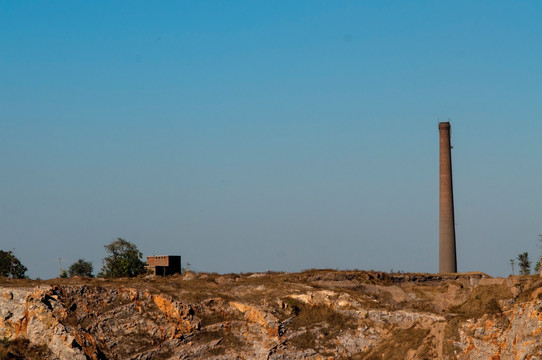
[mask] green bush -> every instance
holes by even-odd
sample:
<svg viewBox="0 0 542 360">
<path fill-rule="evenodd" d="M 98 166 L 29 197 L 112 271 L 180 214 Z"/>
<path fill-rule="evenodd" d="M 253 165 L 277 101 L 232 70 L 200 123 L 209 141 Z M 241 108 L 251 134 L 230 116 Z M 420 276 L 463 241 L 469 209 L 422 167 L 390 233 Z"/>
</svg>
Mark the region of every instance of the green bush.
<svg viewBox="0 0 542 360">
<path fill-rule="evenodd" d="M 104 246 L 107 252 L 111 254 L 111 255 L 104 259 L 104 267 L 98 276 L 103 277 L 133 277 L 145 272 L 145 264 L 141 259 L 143 254 L 138 250 L 136 245 L 122 238 L 118 238 L 109 244 Z"/>
<path fill-rule="evenodd" d="M 78 276 L 93 277 L 92 273 L 93 271 L 93 267 L 92 263 L 83 259 L 79 259 L 78 261 L 74 263 L 69 267 L 68 272 L 70 277 L 74 276 Z"/>
<path fill-rule="evenodd" d="M 15 257 L 11 251 L 4 251 L 0 250 L 0 276 L 15 278 L 26 278 L 26 274 L 27 268 Z"/>
</svg>

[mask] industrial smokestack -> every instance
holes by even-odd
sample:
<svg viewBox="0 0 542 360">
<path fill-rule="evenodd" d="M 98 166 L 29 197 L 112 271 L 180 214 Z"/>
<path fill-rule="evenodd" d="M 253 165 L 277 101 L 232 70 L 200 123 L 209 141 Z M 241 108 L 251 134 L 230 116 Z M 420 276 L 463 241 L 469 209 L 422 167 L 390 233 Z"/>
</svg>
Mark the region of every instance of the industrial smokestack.
<svg viewBox="0 0 542 360">
<path fill-rule="evenodd" d="M 439 122 L 440 148 L 440 195 L 439 218 L 439 273 L 453 273 L 457 272 L 455 236 L 454 208 L 453 197 L 452 170 L 450 135 L 450 122 Z"/>
</svg>

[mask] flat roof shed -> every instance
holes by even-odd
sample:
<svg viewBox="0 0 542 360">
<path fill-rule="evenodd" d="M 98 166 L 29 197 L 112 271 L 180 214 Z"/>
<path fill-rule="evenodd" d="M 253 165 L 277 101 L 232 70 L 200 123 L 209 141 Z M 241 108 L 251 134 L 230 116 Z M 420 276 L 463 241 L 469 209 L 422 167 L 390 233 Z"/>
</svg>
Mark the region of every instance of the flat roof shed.
<svg viewBox="0 0 542 360">
<path fill-rule="evenodd" d="M 177 255 L 161 255 L 157 256 L 147 256 L 147 268 L 155 275 L 163 276 L 181 273 L 181 256 Z"/>
</svg>

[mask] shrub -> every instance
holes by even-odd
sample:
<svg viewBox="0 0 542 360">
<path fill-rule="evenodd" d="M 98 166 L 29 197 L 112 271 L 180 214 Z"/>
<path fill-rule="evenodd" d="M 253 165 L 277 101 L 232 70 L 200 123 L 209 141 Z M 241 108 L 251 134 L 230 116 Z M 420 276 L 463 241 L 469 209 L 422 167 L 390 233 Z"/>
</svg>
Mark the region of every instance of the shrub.
<svg viewBox="0 0 542 360">
<path fill-rule="evenodd" d="M 11 251 L 4 251 L 0 250 L 0 276 L 15 278 L 26 278 L 26 274 L 27 268 L 15 257 Z"/>
<path fill-rule="evenodd" d="M 138 250 L 136 245 L 122 238 L 118 238 L 109 244 L 104 246 L 107 252 L 111 254 L 110 256 L 104 259 L 105 261 L 104 267 L 99 275 L 103 277 L 132 277 L 145 273 L 145 264 L 141 259 L 143 254 Z"/>
<path fill-rule="evenodd" d="M 83 259 L 79 259 L 78 261 L 74 263 L 69 267 L 68 272 L 70 277 L 74 276 L 78 276 L 93 277 L 92 273 L 93 271 L 93 267 L 92 263 Z"/>
</svg>

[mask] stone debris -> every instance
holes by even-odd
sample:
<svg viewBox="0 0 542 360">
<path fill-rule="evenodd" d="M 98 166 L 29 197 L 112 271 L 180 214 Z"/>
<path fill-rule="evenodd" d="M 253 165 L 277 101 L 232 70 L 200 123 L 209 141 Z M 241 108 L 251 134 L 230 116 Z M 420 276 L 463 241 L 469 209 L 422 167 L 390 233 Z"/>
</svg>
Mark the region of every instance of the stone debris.
<svg viewBox="0 0 542 360">
<path fill-rule="evenodd" d="M 49 350 L 44 360 L 123 359 L 143 360 L 158 359 L 452 359 L 464 360 L 473 359 L 525 360 L 542 359 L 542 280 L 537 276 L 517 276 L 504 279 L 494 279 L 480 273 L 448 275 L 414 274 L 391 274 L 357 271 L 313 270 L 294 274 L 279 273 L 238 275 L 196 274 L 158 279 L 143 278 L 106 281 L 87 279 L 45 281 L 36 286 L 26 286 L 23 282 L 0 281 L 0 336 L 5 342 L 26 338 L 32 346 L 44 346 Z"/>
</svg>

